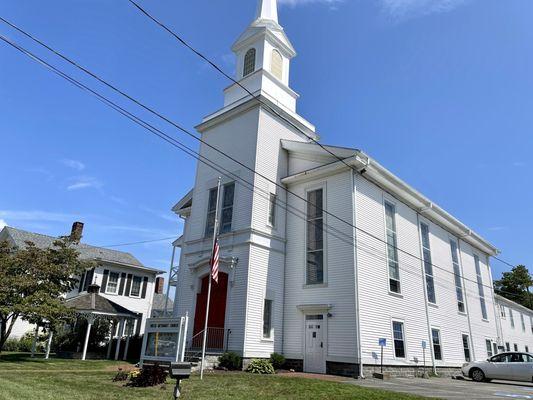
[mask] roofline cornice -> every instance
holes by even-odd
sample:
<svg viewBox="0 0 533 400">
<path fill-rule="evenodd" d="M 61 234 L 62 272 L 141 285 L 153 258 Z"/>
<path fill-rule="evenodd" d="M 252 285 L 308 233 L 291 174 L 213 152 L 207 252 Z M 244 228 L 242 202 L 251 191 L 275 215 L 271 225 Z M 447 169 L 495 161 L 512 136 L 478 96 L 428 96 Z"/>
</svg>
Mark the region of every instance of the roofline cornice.
<svg viewBox="0 0 533 400">
<path fill-rule="evenodd" d="M 491 256 L 495 256 L 500 253 L 498 249 L 457 219 L 434 203 L 361 151 L 356 151 L 354 156 L 345 159 L 325 166 L 312 169 L 282 179 L 282 183 L 290 185 L 316 179 L 350 170 L 352 166 L 357 171 L 363 174 L 364 178 L 368 179 L 381 188 L 395 196 L 428 219 L 441 226 L 455 235 L 460 239 Z"/>
</svg>

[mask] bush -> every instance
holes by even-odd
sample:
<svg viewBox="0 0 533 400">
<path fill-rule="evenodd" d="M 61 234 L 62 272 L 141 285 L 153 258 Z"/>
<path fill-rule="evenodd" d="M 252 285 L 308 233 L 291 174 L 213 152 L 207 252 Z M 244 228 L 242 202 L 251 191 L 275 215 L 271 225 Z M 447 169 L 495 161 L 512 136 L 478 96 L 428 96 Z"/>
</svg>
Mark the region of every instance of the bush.
<svg viewBox="0 0 533 400">
<path fill-rule="evenodd" d="M 278 353 L 272 353 L 270 357 L 270 361 L 275 370 L 279 370 L 280 369 L 284 366 L 285 362 L 285 357 L 282 355 Z"/>
<path fill-rule="evenodd" d="M 1 350 L 8 352 L 18 352 L 19 350 L 19 341 L 15 339 L 8 339 L 5 343 L 3 349 Z"/>
<path fill-rule="evenodd" d="M 253 359 L 248 366 L 246 370 L 248 372 L 256 374 L 274 374 L 275 372 L 274 368 L 269 360 L 265 359 Z"/>
<path fill-rule="evenodd" d="M 114 382 L 117 382 L 126 381 L 130 378 L 130 374 L 129 373 L 124 371 L 120 368 L 119 368 L 117 373 L 115 377 L 111 380 Z"/>
<path fill-rule="evenodd" d="M 240 370 L 242 367 L 242 358 L 237 354 L 233 352 L 227 352 L 220 356 L 219 359 L 219 367 L 225 368 L 229 370 Z"/>
<path fill-rule="evenodd" d="M 138 387 L 150 387 L 160 385 L 166 382 L 168 376 L 168 372 L 162 368 L 157 363 L 153 366 L 146 366 L 141 369 L 139 373 L 134 374 L 130 374 L 130 381 L 127 386 Z"/>
</svg>

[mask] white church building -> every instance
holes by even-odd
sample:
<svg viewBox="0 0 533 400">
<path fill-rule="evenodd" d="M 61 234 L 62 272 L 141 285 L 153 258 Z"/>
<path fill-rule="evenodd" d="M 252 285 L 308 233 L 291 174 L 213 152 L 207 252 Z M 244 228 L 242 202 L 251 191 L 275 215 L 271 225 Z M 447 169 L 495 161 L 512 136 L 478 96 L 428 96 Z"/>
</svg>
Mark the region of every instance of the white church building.
<svg viewBox="0 0 533 400">
<path fill-rule="evenodd" d="M 209 351 L 236 351 L 246 359 L 268 357 L 274 352 L 283 354 L 293 368 L 309 372 L 362 376 L 371 372 L 380 357 L 379 339 L 386 339 L 383 362 L 391 372 L 410 373 L 424 362 L 441 374 L 461 366 L 466 360 L 481 359 L 505 348 L 500 307 L 496 304 L 489 258 L 498 254 L 498 249 L 363 152 L 356 149 L 317 145 L 318 137 L 312 124 L 297 113 L 298 94 L 289 87 L 290 63 L 296 53 L 283 28 L 278 23 L 277 0 L 260 0 L 256 18 L 232 46 L 237 62 L 236 83 L 224 89 L 224 107 L 206 117 L 197 128 L 202 137 L 201 156 L 217 163 L 219 171 L 201 162 L 197 165 L 195 185 L 172 209 L 185 221 L 183 234 L 175 243 L 180 249 L 179 269 L 173 283 L 176 287 L 174 315 L 190 314 L 189 347 L 199 348 L 204 323 L 218 176 L 222 176 L 220 231 L 221 260 L 219 284 L 213 284 L 208 331 Z M 509 339 L 510 345 L 533 348 L 531 315 L 525 312 L 526 335 L 519 339 Z M 522 329 L 519 313 L 515 315 L 517 329 Z"/>
</svg>

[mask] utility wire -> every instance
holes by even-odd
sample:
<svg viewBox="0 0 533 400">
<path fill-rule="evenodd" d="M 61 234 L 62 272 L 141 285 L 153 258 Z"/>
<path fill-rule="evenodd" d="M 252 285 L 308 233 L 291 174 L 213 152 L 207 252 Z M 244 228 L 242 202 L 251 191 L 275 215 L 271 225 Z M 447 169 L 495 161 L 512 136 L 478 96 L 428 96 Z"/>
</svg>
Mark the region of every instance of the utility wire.
<svg viewBox="0 0 533 400">
<path fill-rule="evenodd" d="M 193 155 L 194 151 L 189 148 L 170 136 L 159 130 L 106 98 L 73 78 L 69 76 L 29 51 L 0 35 L 0 39 L 35 61 L 71 83 L 77 87 L 92 94 L 105 104 L 142 127 L 148 130 L 157 136 L 190 155 L 205 163 L 212 168 L 215 168 L 211 164 L 216 164 L 205 157 L 201 156 L 203 160 Z M 338 217 L 334 216 L 339 220 L 348 224 L 353 228 L 358 229 L 379 241 L 387 244 L 386 241 L 363 230 Z M 398 250 L 420 261 L 425 261 L 421 258 L 397 247 L 393 246 Z M 442 270 L 455 276 L 455 273 L 437 265 L 431 264 L 435 268 Z M 306 199 L 283 188 L 285 190 L 309 204 L 314 205 Z M 462 276 L 462 279 L 478 284 L 478 282 Z M 492 290 L 492 287 L 488 285 L 482 285 L 484 286 Z M 323 213 L 328 213 L 325 209 Z M 234 174 L 230 172 L 231 175 L 235 176 Z M 245 182 L 253 186 L 252 184 Z"/>
<path fill-rule="evenodd" d="M 166 238 L 141 241 L 117 244 L 101 246 L 98 247 L 106 248 L 110 248 L 121 247 L 137 245 L 142 244 L 152 243 L 159 242 L 176 239 L 176 237 L 170 237 Z"/>
</svg>

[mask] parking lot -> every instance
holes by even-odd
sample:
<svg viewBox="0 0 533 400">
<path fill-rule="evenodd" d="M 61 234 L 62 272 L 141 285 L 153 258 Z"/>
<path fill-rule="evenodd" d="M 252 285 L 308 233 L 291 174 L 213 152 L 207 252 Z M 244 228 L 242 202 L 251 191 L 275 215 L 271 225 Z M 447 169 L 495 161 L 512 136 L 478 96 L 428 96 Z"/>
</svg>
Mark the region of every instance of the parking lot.
<svg viewBox="0 0 533 400">
<path fill-rule="evenodd" d="M 434 397 L 449 400 L 455 400 L 459 399 L 463 400 L 510 399 L 529 399 L 533 400 L 533 385 L 525 383 L 501 381 L 494 381 L 490 383 L 478 383 L 468 380 L 453 380 L 449 378 L 417 379 L 399 378 L 384 381 L 375 379 L 357 380 L 346 381 L 347 384 L 353 384 L 365 387 L 387 390 L 429 397 Z"/>
</svg>

